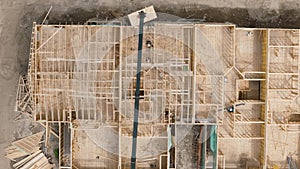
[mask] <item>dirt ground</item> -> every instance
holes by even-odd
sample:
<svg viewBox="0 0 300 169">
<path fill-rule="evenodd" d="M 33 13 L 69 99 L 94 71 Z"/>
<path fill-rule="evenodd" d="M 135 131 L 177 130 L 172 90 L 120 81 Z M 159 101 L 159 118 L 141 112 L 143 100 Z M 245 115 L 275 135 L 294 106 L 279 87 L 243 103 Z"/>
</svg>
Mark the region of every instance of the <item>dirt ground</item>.
<svg viewBox="0 0 300 169">
<path fill-rule="evenodd" d="M 149 5 L 154 5 L 157 12 L 167 13 L 190 19 L 204 19 L 208 22 L 230 22 L 242 27 L 270 27 L 293 28 L 300 28 L 300 0 L 257 0 L 254 2 L 250 0 L 222 0 L 218 1 L 214 0 L 157 0 L 155 1 L 147 0 L 142 1 L 134 0 L 41 0 L 0 0 L 0 92 L 1 96 L 0 101 L 0 132 L 0 164 L 1 168 L 10 168 L 9 161 L 3 157 L 4 153 L 4 149 L 9 143 L 17 137 L 15 133 L 21 133 L 27 130 L 25 126 L 31 126 L 27 122 L 14 120 L 17 115 L 14 111 L 15 98 L 18 80 L 19 75 L 26 74 L 27 70 L 32 22 L 41 23 L 50 6 L 54 6 L 49 16 L 49 24 L 60 23 L 74 24 L 83 23 L 90 18 L 107 19 L 123 16 L 133 11 Z"/>
</svg>

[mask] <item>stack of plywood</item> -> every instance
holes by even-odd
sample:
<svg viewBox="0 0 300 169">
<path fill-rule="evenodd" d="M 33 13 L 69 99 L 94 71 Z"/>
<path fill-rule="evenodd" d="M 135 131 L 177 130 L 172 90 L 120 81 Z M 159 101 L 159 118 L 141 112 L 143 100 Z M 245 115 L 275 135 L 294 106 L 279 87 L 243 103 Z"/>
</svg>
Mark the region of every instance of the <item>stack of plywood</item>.
<svg viewBox="0 0 300 169">
<path fill-rule="evenodd" d="M 20 169 L 49 169 L 53 168 L 53 165 L 51 165 L 46 157 L 40 149 L 40 141 L 44 135 L 44 131 L 37 133 L 19 140 L 15 141 L 7 148 L 6 149 L 6 157 L 13 161 L 15 161 L 20 158 L 26 156 L 28 156 L 19 161 L 14 164 L 13 163 L 13 168 Z"/>
<path fill-rule="evenodd" d="M 18 158 L 31 154 L 39 150 L 40 146 L 40 144 L 39 144 L 41 139 L 44 134 L 44 132 L 40 132 L 38 133 L 37 133 L 19 140 L 15 141 L 7 148 L 6 149 L 6 154 L 5 156 L 11 160 L 14 161 Z"/>
<path fill-rule="evenodd" d="M 13 165 L 14 168 L 19 169 L 52 169 L 53 167 L 53 165 L 48 162 L 48 160 L 43 153 L 42 154 L 41 150 L 40 150 L 36 152 L 18 162 L 14 164 Z"/>
</svg>

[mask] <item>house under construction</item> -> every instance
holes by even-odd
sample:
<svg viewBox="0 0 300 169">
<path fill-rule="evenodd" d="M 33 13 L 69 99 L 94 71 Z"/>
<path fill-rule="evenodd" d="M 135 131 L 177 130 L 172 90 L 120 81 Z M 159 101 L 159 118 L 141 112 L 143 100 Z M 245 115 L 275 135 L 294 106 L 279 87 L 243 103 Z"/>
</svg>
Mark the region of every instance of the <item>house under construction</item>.
<svg viewBox="0 0 300 169">
<path fill-rule="evenodd" d="M 232 24 L 219 24 L 181 21 L 173 22 L 154 20 L 144 25 L 143 49 L 139 98 L 140 107 L 137 146 L 137 169 L 165 169 L 244 168 L 248 169 L 271 168 L 287 168 L 293 165 L 300 167 L 300 121 L 299 70 L 300 30 L 296 29 L 240 28 Z M 58 164 L 57 168 L 91 169 L 96 168 L 126 169 L 130 168 L 132 140 L 138 45 L 138 26 L 127 25 L 121 22 L 115 21 L 106 24 L 102 23 L 81 25 L 42 25 L 34 24 L 32 33 L 31 50 L 29 62 L 28 75 L 20 78 L 19 92 L 17 98 L 17 110 L 28 115 L 45 126 L 44 147 L 49 147 L 52 137 L 57 139 L 59 148 Z"/>
</svg>

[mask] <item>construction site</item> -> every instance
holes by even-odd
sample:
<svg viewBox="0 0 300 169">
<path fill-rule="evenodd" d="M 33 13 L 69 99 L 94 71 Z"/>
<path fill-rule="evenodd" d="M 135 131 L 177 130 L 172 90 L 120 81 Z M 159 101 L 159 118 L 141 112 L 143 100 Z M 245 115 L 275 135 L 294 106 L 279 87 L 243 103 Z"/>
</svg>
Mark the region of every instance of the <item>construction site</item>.
<svg viewBox="0 0 300 169">
<path fill-rule="evenodd" d="M 70 24 L 33 24 L 28 69 L 28 74 L 20 76 L 15 109 L 22 116 L 30 118 L 44 129 L 27 137 L 16 140 L 6 149 L 6 157 L 12 161 L 13 168 L 28 169 L 52 168 L 67 169 L 128 169 L 132 167 L 132 159 L 136 160 L 135 164 L 137 169 L 283 169 L 295 169 L 300 166 L 300 121 L 299 70 L 300 29 L 256 28 L 243 28 L 230 23 L 210 23 L 197 20 L 179 19 L 174 21 L 160 19 L 160 15 L 151 6 L 128 15 L 126 19 L 107 21 L 95 21 L 80 25 Z M 141 12 L 145 12 L 145 21 L 141 24 Z M 135 107 L 139 103 L 138 116 Z M 135 148 L 136 158 L 131 154 Z M 136 133 L 136 144 L 134 137 Z"/>
</svg>

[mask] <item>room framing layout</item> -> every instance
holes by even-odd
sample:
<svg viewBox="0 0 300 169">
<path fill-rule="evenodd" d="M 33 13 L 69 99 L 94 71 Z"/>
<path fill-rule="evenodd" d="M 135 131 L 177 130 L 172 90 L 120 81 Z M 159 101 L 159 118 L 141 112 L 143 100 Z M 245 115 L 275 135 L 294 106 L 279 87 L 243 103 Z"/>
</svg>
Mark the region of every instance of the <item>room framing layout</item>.
<svg viewBox="0 0 300 169">
<path fill-rule="evenodd" d="M 296 29 L 239 28 L 232 24 L 224 24 L 181 22 L 152 22 L 144 26 L 143 59 L 142 63 L 139 124 L 137 150 L 137 168 L 177 169 L 190 168 L 248 168 L 287 168 L 287 157 L 292 158 L 299 166 L 300 158 L 300 139 L 299 70 L 300 30 Z M 48 148 L 52 137 L 58 138 L 59 151 L 58 168 L 114 168 L 125 169 L 130 168 L 130 163 L 136 68 L 137 57 L 138 27 L 125 25 L 118 21 L 93 25 L 39 25 L 34 23 L 32 34 L 31 48 L 28 71 L 28 75 L 20 77 L 20 83 L 17 96 L 16 110 L 29 116 L 45 126 L 44 145 Z M 45 154 L 50 153 L 44 150 Z"/>
</svg>

